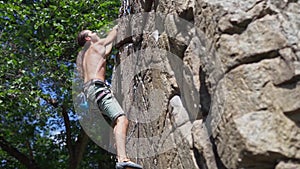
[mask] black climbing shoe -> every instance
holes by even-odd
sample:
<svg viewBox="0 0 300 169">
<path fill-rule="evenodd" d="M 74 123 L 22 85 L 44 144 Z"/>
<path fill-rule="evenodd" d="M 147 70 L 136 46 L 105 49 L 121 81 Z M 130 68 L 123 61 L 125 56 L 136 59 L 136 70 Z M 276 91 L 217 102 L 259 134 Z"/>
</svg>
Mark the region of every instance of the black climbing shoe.
<svg viewBox="0 0 300 169">
<path fill-rule="evenodd" d="M 142 166 L 133 162 L 129 161 L 125 161 L 127 162 L 117 162 L 116 165 L 116 169 L 126 169 L 126 167 L 132 168 L 135 169 L 142 169 Z"/>
</svg>

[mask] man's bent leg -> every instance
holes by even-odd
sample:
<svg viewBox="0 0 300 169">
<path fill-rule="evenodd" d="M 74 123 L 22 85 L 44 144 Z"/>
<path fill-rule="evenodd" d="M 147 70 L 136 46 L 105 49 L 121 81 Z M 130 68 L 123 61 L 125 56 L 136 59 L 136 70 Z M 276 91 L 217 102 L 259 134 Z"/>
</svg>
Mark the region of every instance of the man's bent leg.
<svg viewBox="0 0 300 169">
<path fill-rule="evenodd" d="M 114 130 L 115 142 L 116 140 L 117 157 L 119 162 L 128 161 L 129 159 L 127 158 L 126 149 L 126 136 L 128 125 L 128 120 L 126 116 L 125 115 L 121 115 L 123 116 L 118 117 L 115 122 Z"/>
<path fill-rule="evenodd" d="M 110 92 L 109 94 L 108 94 L 97 102 L 103 114 L 107 116 L 112 122 L 112 124 L 114 128 L 114 133 L 116 145 L 117 153 L 118 163 L 116 163 L 116 168 L 119 169 L 125 169 L 126 167 L 138 169 L 142 169 L 142 166 L 130 161 L 131 160 L 127 157 L 126 148 L 126 137 L 128 125 L 128 120 L 123 110 L 117 101 Z"/>
</svg>

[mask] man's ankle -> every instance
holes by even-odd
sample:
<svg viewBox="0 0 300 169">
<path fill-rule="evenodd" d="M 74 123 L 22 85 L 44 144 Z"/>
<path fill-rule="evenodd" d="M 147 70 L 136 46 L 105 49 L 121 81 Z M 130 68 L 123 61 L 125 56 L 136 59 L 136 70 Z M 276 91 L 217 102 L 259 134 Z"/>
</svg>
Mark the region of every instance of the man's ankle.
<svg viewBox="0 0 300 169">
<path fill-rule="evenodd" d="M 130 159 L 126 157 L 124 158 L 118 158 L 118 162 L 126 162 L 130 161 Z"/>
</svg>

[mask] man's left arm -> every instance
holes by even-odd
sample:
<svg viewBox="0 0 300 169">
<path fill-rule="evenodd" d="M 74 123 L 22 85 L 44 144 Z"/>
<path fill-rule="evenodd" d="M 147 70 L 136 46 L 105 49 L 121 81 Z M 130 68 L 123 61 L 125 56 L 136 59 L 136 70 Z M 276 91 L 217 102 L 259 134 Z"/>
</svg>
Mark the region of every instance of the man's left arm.
<svg viewBox="0 0 300 169">
<path fill-rule="evenodd" d="M 114 26 L 113 28 L 109 33 L 105 39 L 103 46 L 104 44 L 104 46 L 109 45 L 111 45 L 113 43 L 117 36 L 118 25 Z"/>
</svg>

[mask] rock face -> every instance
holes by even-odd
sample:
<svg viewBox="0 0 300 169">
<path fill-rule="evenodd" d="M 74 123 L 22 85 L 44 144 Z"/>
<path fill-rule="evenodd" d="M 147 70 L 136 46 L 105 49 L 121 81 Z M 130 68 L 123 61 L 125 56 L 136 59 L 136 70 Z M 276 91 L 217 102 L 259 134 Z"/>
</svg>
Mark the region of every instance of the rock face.
<svg viewBox="0 0 300 169">
<path fill-rule="evenodd" d="M 300 168 L 300 30 L 300 0 L 250 0 L 246 1 L 230 0 L 142 0 L 138 1 L 128 0 L 123 2 L 120 12 L 118 45 L 119 51 L 118 63 L 114 75 L 114 90 L 116 95 L 126 111 L 131 122 L 129 130 L 130 134 L 127 146 L 129 154 L 146 168 L 161 169 L 225 169 L 248 168 L 267 169 Z"/>
</svg>

